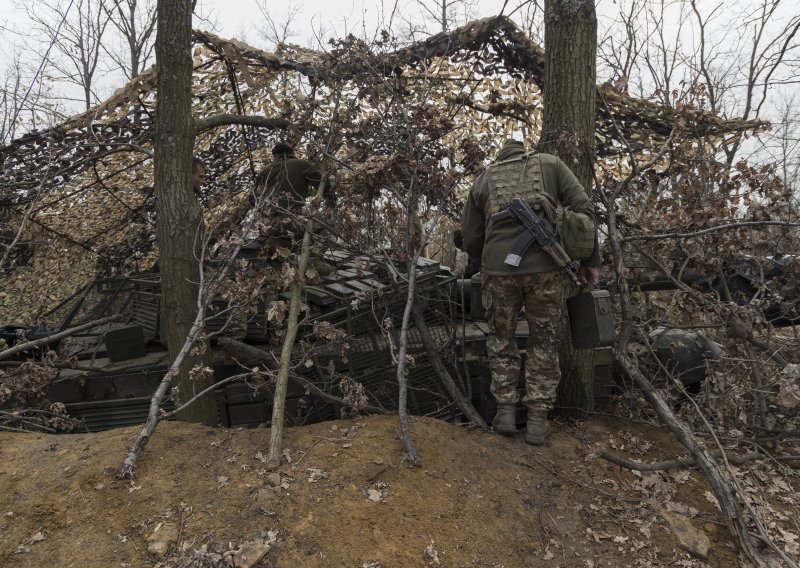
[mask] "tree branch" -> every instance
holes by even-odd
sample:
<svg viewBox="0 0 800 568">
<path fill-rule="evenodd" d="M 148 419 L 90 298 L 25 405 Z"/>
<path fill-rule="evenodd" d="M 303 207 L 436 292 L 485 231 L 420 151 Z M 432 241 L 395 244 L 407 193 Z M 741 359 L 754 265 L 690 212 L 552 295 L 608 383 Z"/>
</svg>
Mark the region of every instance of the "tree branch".
<svg viewBox="0 0 800 568">
<path fill-rule="evenodd" d="M 274 354 L 226 337 L 220 337 L 217 343 L 233 358 L 245 361 L 256 361 L 260 363 L 268 370 L 274 372 L 280 368 Z M 310 381 L 294 373 L 289 373 L 288 378 L 309 391 L 311 395 L 327 402 L 342 406 L 348 406 L 345 401 L 326 392 Z M 392 413 L 380 407 L 369 405 L 363 408 L 371 414 L 380 414 L 387 415 Z"/>
<path fill-rule="evenodd" d="M 116 315 L 107 317 L 92 321 L 43 338 L 18 344 L 0 352 L 0 360 L 8 358 L 15 354 L 49 344 L 63 338 L 92 327 L 115 321 L 119 321 L 124 318 L 120 313 Z"/>
<path fill-rule="evenodd" d="M 649 463 L 630 460 L 605 450 L 601 452 L 600 457 L 624 468 L 639 471 L 663 471 L 687 467 L 696 466 L 697 460 L 691 457 L 687 457 L 666 461 Z M 782 456 L 772 457 L 766 456 L 758 452 L 752 452 L 741 455 L 727 455 L 727 461 L 737 466 L 756 459 L 771 459 L 784 462 L 793 461 L 800 461 L 800 456 Z M 721 456 L 720 451 L 711 452 L 711 456 L 716 458 Z"/>
<path fill-rule="evenodd" d="M 642 390 L 644 396 L 670 431 L 674 434 L 680 443 L 692 453 L 713 491 L 722 512 L 726 517 L 728 528 L 743 551 L 756 566 L 763 567 L 767 565 L 761 553 L 757 550 L 747 529 L 747 524 L 733 489 L 708 451 L 700 445 L 691 429 L 675 415 L 673 411 L 640 370 L 623 351 L 616 350 L 614 356 L 620 367 Z"/>
<path fill-rule="evenodd" d="M 258 116 L 229 114 L 218 114 L 202 118 L 194 121 L 194 130 L 196 135 L 204 131 L 215 127 L 235 124 L 259 127 L 264 128 L 286 130 L 290 124 L 287 120 L 278 118 L 270 118 Z"/>
<path fill-rule="evenodd" d="M 689 238 L 700 236 L 707 234 L 729 230 L 738 228 L 753 227 L 759 228 L 769 226 L 777 226 L 800 227 L 800 223 L 787 222 L 781 221 L 754 221 L 750 222 L 744 222 L 732 223 L 704 229 L 689 233 L 679 233 L 681 232 L 650 235 L 637 235 L 625 237 L 621 237 L 621 242 L 626 242 L 648 240 L 655 240 Z"/>
</svg>

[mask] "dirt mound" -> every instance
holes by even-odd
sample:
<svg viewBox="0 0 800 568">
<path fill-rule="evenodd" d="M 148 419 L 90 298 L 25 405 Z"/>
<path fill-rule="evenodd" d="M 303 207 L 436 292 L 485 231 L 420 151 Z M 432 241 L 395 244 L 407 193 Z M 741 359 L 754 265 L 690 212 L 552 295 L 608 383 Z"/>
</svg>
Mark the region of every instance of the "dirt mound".
<svg viewBox="0 0 800 568">
<path fill-rule="evenodd" d="M 228 430 L 174 422 L 162 423 L 147 447 L 133 482 L 113 477 L 138 429 L 130 428 L 83 435 L 0 434 L 0 566 L 9 567 L 278 566 L 379 568 L 429 566 L 460 567 L 591 566 L 732 566 L 737 558 L 706 485 L 695 472 L 634 474 L 596 457 L 600 450 L 611 447 L 645 460 L 669 459 L 682 454 L 666 432 L 646 426 L 595 418 L 577 427 L 559 424 L 548 446 L 538 448 L 526 445 L 520 436 L 505 438 L 432 419 L 413 419 L 412 429 L 423 463 L 415 469 L 404 462 L 397 417 L 372 417 L 316 424 L 286 430 L 284 462 L 278 474 L 265 469 L 268 429 Z M 685 553 L 667 517 L 681 517 L 711 541 L 706 562 Z"/>
</svg>

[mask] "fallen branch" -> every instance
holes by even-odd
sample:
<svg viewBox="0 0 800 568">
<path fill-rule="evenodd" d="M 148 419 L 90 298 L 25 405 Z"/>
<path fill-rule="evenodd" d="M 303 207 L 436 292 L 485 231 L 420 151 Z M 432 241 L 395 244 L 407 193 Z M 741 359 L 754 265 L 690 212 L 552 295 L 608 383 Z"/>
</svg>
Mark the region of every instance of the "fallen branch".
<svg viewBox="0 0 800 568">
<path fill-rule="evenodd" d="M 611 493 L 595 485 L 591 485 L 578 480 L 576 476 L 572 474 L 568 475 L 547 465 L 532 455 L 527 456 L 533 463 L 533 464 L 520 460 L 513 460 L 515 464 L 534 470 L 536 465 L 543 471 L 555 477 L 559 477 L 570 483 L 588 490 L 592 492 L 597 492 L 610 499 L 630 503 L 636 503 L 641 504 L 643 498 L 637 497 L 627 497 Z"/>
<path fill-rule="evenodd" d="M 230 357 L 239 361 L 260 363 L 268 370 L 274 372 L 279 370 L 278 360 L 274 354 L 243 343 L 230 338 L 223 337 L 218 340 L 218 345 L 223 348 Z M 309 391 L 311 395 L 327 402 L 342 406 L 348 406 L 345 401 L 324 391 L 308 380 L 294 373 L 289 372 L 288 378 Z M 387 415 L 392 413 L 380 407 L 369 405 L 363 408 L 371 414 L 380 414 Z"/>
<path fill-rule="evenodd" d="M 742 550 L 756 566 L 762 567 L 768 565 L 756 547 L 747 528 L 747 525 L 733 490 L 709 452 L 699 444 L 694 434 L 685 423 L 678 419 L 669 406 L 639 369 L 622 351 L 615 350 L 615 361 L 620 367 L 642 390 L 644 396 L 667 427 L 684 447 L 691 452 L 712 489 L 732 535 L 738 542 Z"/>
<path fill-rule="evenodd" d="M 46 345 L 84 330 L 93 327 L 116 321 L 122 320 L 123 316 L 118 314 L 83 324 L 49 336 L 47 337 L 19 344 L 0 352 L 0 360 L 8 358 L 18 353 Z"/>
<path fill-rule="evenodd" d="M 779 349 L 772 346 L 768 343 L 757 338 L 750 332 L 745 339 L 748 343 L 756 347 L 762 351 L 776 363 L 783 368 L 787 367 L 790 363 L 783 356 L 779 354 Z"/>
<path fill-rule="evenodd" d="M 688 457 L 659 462 L 646 463 L 628 459 L 604 450 L 599 456 L 623 468 L 640 471 L 665 471 L 669 470 L 695 466 L 697 462 L 695 458 Z M 796 461 L 800 461 L 800 456 L 776 456 L 778 457 L 767 456 L 758 452 L 751 452 L 741 455 L 727 455 L 727 461 L 735 465 L 740 465 L 756 459 L 768 459 L 785 462 Z M 720 457 L 721 452 L 711 452 L 711 456 L 715 458 Z"/>
<path fill-rule="evenodd" d="M 26 434 L 32 433 L 28 430 L 26 430 L 18 428 L 14 428 L 1 425 L 0 426 L 0 431 L 6 431 L 20 433 L 28 433 Z"/>
<path fill-rule="evenodd" d="M 784 437 L 800 437 L 800 430 L 772 429 L 764 427 L 759 426 L 755 426 L 755 429 L 775 436 Z"/>
<path fill-rule="evenodd" d="M 130 449 L 117 476 L 121 479 L 131 479 L 135 472 L 136 464 L 140 455 L 160 420 L 159 410 L 174 377 L 178 375 L 182 364 L 193 348 L 204 327 L 205 310 L 201 307 L 197 313 L 189 333 L 181 349 L 162 380 L 151 400 L 148 417 L 142 429 Z"/>
<path fill-rule="evenodd" d="M 461 391 L 442 362 L 438 352 L 435 348 L 434 344 L 434 340 L 424 319 L 424 313 L 423 308 L 417 298 L 413 303 L 412 309 L 417 329 L 419 332 L 428 357 L 437 375 L 454 401 L 468 419 L 476 425 L 485 430 L 489 430 L 486 424 L 474 407 Z"/>
<path fill-rule="evenodd" d="M 67 415 L 41 409 L 37 409 L 27 408 L 16 412 L 20 415 L 36 414 L 67 421 L 72 421 L 78 423 L 82 423 L 84 420 L 76 418 Z"/>
<path fill-rule="evenodd" d="M 41 430 L 48 433 L 57 433 L 57 430 L 41 424 L 28 420 L 16 413 L 4 411 L 0 411 L 0 417 L 9 422 L 10 423 L 17 423 L 20 425 L 27 426 Z"/>
</svg>

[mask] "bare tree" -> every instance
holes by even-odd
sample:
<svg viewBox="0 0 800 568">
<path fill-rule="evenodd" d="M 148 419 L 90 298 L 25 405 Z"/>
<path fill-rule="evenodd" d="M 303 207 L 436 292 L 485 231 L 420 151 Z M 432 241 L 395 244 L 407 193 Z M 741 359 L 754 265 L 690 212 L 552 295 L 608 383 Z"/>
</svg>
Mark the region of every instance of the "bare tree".
<svg viewBox="0 0 800 568">
<path fill-rule="evenodd" d="M 778 120 L 773 122 L 772 138 L 775 143 L 773 147 L 767 149 L 771 157 L 779 166 L 781 176 L 787 188 L 796 200 L 800 195 L 800 119 L 800 108 L 795 95 L 790 98 L 785 99 L 779 103 L 778 114 Z"/>
<path fill-rule="evenodd" d="M 124 54 L 104 46 L 104 50 L 108 55 L 124 73 L 125 77 L 129 80 L 138 75 L 147 65 L 153 56 L 156 21 L 156 0 L 100 0 L 102 10 L 116 29 L 124 45 Z"/>
<path fill-rule="evenodd" d="M 436 33 L 445 33 L 469 21 L 474 18 L 476 0 L 417 0 L 409 9 L 417 8 L 417 14 L 398 13 L 398 19 L 402 22 L 403 28 L 400 34 L 403 39 L 409 41 L 415 41 Z"/>
<path fill-rule="evenodd" d="M 40 34 L 46 44 L 45 54 L 54 51 L 56 55 L 49 58 L 50 67 L 54 70 L 57 78 L 78 87 L 81 91 L 82 97 L 81 101 L 88 110 L 97 100 L 95 80 L 101 58 L 102 44 L 108 21 L 99 0 L 42 0 L 28 2 L 25 6 L 27 14 L 33 24 L 34 30 Z"/>
<path fill-rule="evenodd" d="M 515 6 L 509 6 L 510 2 L 506 0 L 500 12 L 515 20 L 528 37 L 540 45 L 544 45 L 544 12 L 543 5 L 537 0 L 519 0 Z"/>
<path fill-rule="evenodd" d="M 685 62 L 694 55 L 687 46 L 686 32 L 690 15 L 689 8 L 684 1 L 662 0 L 647 3 L 642 0 L 619 1 L 617 15 L 600 34 L 602 38 L 598 44 L 598 75 L 607 77 L 603 84 L 618 92 L 645 98 L 653 97 L 669 107 L 676 103 L 678 91 L 682 88 L 682 82 L 690 83 L 694 75 Z"/>
<path fill-rule="evenodd" d="M 738 14 L 722 23 L 723 34 L 714 34 L 709 28 L 714 17 L 725 12 L 721 3 L 706 11 L 702 10 L 697 0 L 690 0 L 695 22 L 699 45 L 697 54 L 689 63 L 705 82 L 710 110 L 721 116 L 748 119 L 760 117 L 770 93 L 770 86 L 786 78 L 785 71 L 793 78 L 798 72 L 795 61 L 800 45 L 796 37 L 800 27 L 800 14 L 785 19 L 781 14 L 787 10 L 787 3 L 780 0 L 764 0 L 746 13 Z M 738 139 L 722 145 L 728 165 L 732 165 L 743 140 Z M 730 38 L 731 30 L 736 34 Z"/>
<path fill-rule="evenodd" d="M 262 37 L 269 42 L 272 49 L 276 48 L 282 44 L 288 43 L 290 39 L 297 36 L 297 32 L 293 29 L 293 25 L 297 19 L 301 11 L 301 5 L 294 5 L 291 0 L 285 7 L 285 17 L 281 19 L 277 19 L 273 13 L 275 11 L 268 7 L 268 0 L 259 0 L 256 4 L 264 19 L 266 25 L 265 29 L 261 32 Z"/>
<path fill-rule="evenodd" d="M 10 67 L 6 69 L 3 79 L 2 91 L 0 93 L 0 144 L 4 144 L 16 137 L 16 133 L 18 125 L 18 118 L 21 112 L 21 104 L 23 104 L 25 86 L 22 83 L 23 78 L 21 72 L 20 63 L 18 57 L 15 57 Z"/>
<path fill-rule="evenodd" d="M 474 12 L 475 0 L 417 0 L 416 3 L 424 19 L 433 23 L 438 27 L 437 31 L 446 32 L 468 21 L 474 17 Z"/>
<path fill-rule="evenodd" d="M 633 0 L 627 5 L 619 4 L 614 24 L 598 42 L 598 75 L 603 69 L 609 76 L 606 83 L 612 86 L 616 92 L 628 92 L 628 84 L 632 77 L 641 77 L 641 70 L 639 66 L 642 54 L 653 32 L 645 29 L 644 38 L 639 28 L 639 23 L 647 6 L 642 0 Z"/>
<path fill-rule="evenodd" d="M 697 90 L 690 102 L 702 106 L 724 118 L 741 118 L 745 120 L 760 118 L 773 109 L 769 102 L 776 92 L 775 85 L 795 80 L 798 75 L 798 61 L 800 18 L 785 0 L 762 0 L 756 4 L 734 8 L 725 3 L 710 4 L 696 0 L 660 1 L 646 4 L 638 0 L 620 3 L 619 27 L 611 27 L 600 44 L 601 62 L 607 66 L 612 85 L 623 79 L 626 83 L 635 69 L 639 68 L 636 96 L 647 96 L 654 92 L 665 105 L 674 105 L 681 92 L 700 82 L 704 90 Z M 733 165 L 745 141 L 738 136 L 720 145 L 729 167 Z"/>
<path fill-rule="evenodd" d="M 50 125 L 54 118 L 63 119 L 64 117 L 58 113 L 56 104 L 48 102 L 49 82 L 38 79 L 38 75 L 32 78 L 21 58 L 19 52 L 14 51 L 8 59 L 0 87 L 0 144 L 6 144 L 15 138 L 21 133 L 45 125 Z"/>
</svg>

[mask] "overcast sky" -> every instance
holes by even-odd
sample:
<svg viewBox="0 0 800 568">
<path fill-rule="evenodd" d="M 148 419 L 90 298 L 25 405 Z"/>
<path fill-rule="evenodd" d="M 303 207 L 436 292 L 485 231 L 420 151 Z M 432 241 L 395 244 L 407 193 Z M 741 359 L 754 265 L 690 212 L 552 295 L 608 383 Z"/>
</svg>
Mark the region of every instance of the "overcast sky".
<svg viewBox="0 0 800 568">
<path fill-rule="evenodd" d="M 297 12 L 290 26 L 289 42 L 315 48 L 332 37 L 342 38 L 348 33 L 370 38 L 378 29 L 390 28 L 397 37 L 406 38 L 410 20 L 417 25 L 425 19 L 420 3 L 435 4 L 437 0 L 198 0 L 195 28 L 212 31 L 223 37 L 238 38 L 258 48 L 268 49 L 272 47 L 265 34 L 267 26 L 261 7 L 265 8 L 278 25 L 285 22 L 290 11 L 296 7 Z M 30 82 L 34 71 L 41 66 L 44 48 L 41 35 L 33 32 L 31 23 L 21 6 L 26 3 L 35 7 L 45 0 L 0 0 L 0 73 L 4 73 L 15 52 L 31 67 L 25 81 Z M 713 44 L 717 52 L 726 55 L 725 49 L 734 49 L 740 30 L 735 29 L 745 13 L 746 0 L 724 0 L 726 10 L 714 10 L 719 0 L 699 0 L 700 10 L 709 10 L 715 14 L 711 23 Z M 80 111 L 82 106 L 79 89 L 62 81 L 55 88 L 57 110 L 63 115 Z M 123 84 L 124 80 L 119 71 L 108 65 L 98 71 L 95 78 L 96 96 L 102 101 Z M 627 3 L 620 0 L 596 0 L 599 37 L 618 19 L 618 11 Z M 505 0 L 472 0 L 469 18 L 480 18 L 498 14 L 505 4 Z M 680 33 L 683 52 L 690 54 L 698 49 L 697 36 L 693 21 L 689 18 Z M 789 18 L 799 12 L 793 1 L 785 0 L 780 8 Z M 771 88 L 789 92 L 787 96 L 798 94 L 797 83 Z M 669 16 L 665 17 L 668 42 L 673 34 L 674 23 Z M 82 0 L 46 0 L 78 6 Z M 464 22 L 463 9 L 452 18 L 458 22 Z M 639 92 L 649 97 L 649 85 L 643 85 Z M 637 29 L 637 35 L 646 36 L 649 30 Z M 599 81 L 604 80 L 602 67 L 598 67 Z M 517 6 L 521 0 L 509 0 L 508 5 Z M 429 18 L 429 31 L 438 31 Z M 676 83 L 684 77 L 676 77 Z"/>
<path fill-rule="evenodd" d="M 406 37 L 403 32 L 408 29 L 408 21 L 420 22 L 424 20 L 418 0 L 198 0 L 193 24 L 195 28 L 211 31 L 223 37 L 240 39 L 258 48 L 269 50 L 272 46 L 265 33 L 268 25 L 262 11 L 267 10 L 277 25 L 283 25 L 291 11 L 296 11 L 291 23 L 288 42 L 314 48 L 327 47 L 327 39 L 344 37 L 349 33 L 364 37 L 371 37 L 379 30 L 391 26 L 391 30 L 400 37 Z M 34 5 L 43 0 L 0 0 L 0 74 L 4 74 L 15 54 L 22 58 L 31 68 L 30 74 L 41 64 L 45 43 L 40 35 L 32 34 L 30 18 L 26 14 L 25 5 Z M 103 100 L 124 82 L 119 72 L 110 72 L 101 66 L 95 74 L 94 89 L 99 100 Z M 82 93 L 75 85 L 59 84 L 60 101 L 57 111 L 69 115 L 82 109 Z M 472 0 L 469 18 L 480 18 L 498 14 L 504 6 L 504 0 Z M 46 0 L 76 10 L 81 4 L 81 0 Z M 462 22 L 465 18 L 463 12 L 451 16 L 455 21 Z M 520 0 L 511 0 L 508 4 L 517 5 Z M 49 55 L 50 60 L 59 56 L 54 52 Z M 438 0 L 427 0 L 428 5 Z M 95 4 L 98 0 L 85 0 Z"/>
<path fill-rule="evenodd" d="M 290 9 L 296 7 L 299 11 L 290 29 L 297 34 L 290 41 L 303 45 L 311 45 L 315 42 L 314 30 L 321 28 L 329 31 L 328 37 L 341 37 L 348 33 L 363 35 L 363 31 L 374 32 L 381 22 L 388 23 L 395 12 L 392 29 L 396 30 L 404 24 L 398 14 L 420 20 L 421 11 L 416 0 L 294 0 L 290 2 L 271 0 L 199 0 L 200 12 L 216 24 L 220 35 L 239 38 L 252 43 L 260 43 L 264 19 L 258 6 L 265 6 L 277 22 L 284 22 Z M 474 0 L 472 10 L 475 17 L 479 18 L 498 14 L 503 6 L 504 0 Z M 198 27 L 204 26 L 198 21 Z M 513 5 L 516 1 L 508 3 Z"/>
</svg>

